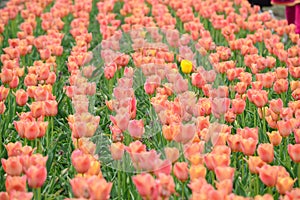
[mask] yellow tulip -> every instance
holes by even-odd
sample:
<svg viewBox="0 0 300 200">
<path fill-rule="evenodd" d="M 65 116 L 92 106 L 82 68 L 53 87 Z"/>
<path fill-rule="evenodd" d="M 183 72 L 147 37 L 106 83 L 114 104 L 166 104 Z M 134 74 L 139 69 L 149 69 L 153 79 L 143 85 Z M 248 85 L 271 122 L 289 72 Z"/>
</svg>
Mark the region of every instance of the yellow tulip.
<svg viewBox="0 0 300 200">
<path fill-rule="evenodd" d="M 192 62 L 188 60 L 182 60 L 181 63 L 181 69 L 183 73 L 187 74 L 191 73 L 193 66 Z"/>
</svg>

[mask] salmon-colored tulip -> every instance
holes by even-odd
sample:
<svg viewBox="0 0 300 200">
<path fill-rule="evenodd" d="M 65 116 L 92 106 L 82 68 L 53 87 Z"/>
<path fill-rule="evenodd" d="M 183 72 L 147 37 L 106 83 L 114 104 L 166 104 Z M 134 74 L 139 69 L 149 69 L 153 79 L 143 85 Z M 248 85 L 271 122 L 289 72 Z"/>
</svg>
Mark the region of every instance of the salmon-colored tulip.
<svg viewBox="0 0 300 200">
<path fill-rule="evenodd" d="M 173 172 L 177 179 L 179 179 L 181 181 L 186 181 L 188 178 L 188 164 L 185 162 L 176 162 L 173 169 Z"/>
<path fill-rule="evenodd" d="M 34 188 L 41 188 L 44 183 L 47 177 L 47 171 L 45 166 L 37 166 L 31 165 L 26 172 L 26 174 L 28 182 L 29 187 Z"/>
<path fill-rule="evenodd" d="M 124 144 L 120 142 L 116 142 L 118 143 L 112 143 L 110 147 L 111 154 L 113 159 L 116 160 L 121 160 L 123 156 L 124 152 Z"/>
<path fill-rule="evenodd" d="M 6 160 L 7 159 L 1 159 L 2 166 L 4 170 L 8 175 L 13 176 L 20 176 L 22 172 L 22 165 L 20 161 L 20 159 L 17 155 L 16 157 L 10 157 Z"/>
<path fill-rule="evenodd" d="M 132 177 L 132 180 L 136 187 L 140 195 L 145 199 L 156 199 L 158 195 L 158 185 L 154 178 L 149 174 L 147 173 L 145 174 L 140 174 Z"/>
<path fill-rule="evenodd" d="M 274 149 L 272 144 L 266 143 L 264 144 L 259 144 L 257 150 L 257 152 L 259 156 L 263 161 L 267 163 L 271 163 L 274 159 Z"/>
<path fill-rule="evenodd" d="M 275 166 L 271 166 L 267 164 L 266 164 L 260 168 L 259 169 L 259 176 L 261 180 L 266 186 L 271 187 L 275 186 L 277 182 L 278 172 L 278 168 Z"/>
<path fill-rule="evenodd" d="M 225 194 L 230 195 L 228 194 L 232 193 L 233 185 L 233 181 L 229 179 L 227 179 L 220 181 L 216 182 L 216 188 L 220 191 L 224 191 Z"/>
<path fill-rule="evenodd" d="M 78 150 L 73 151 L 71 158 L 72 164 L 78 173 L 83 173 L 87 172 L 90 167 L 91 162 L 89 156 L 81 151 L 77 149 Z"/>
<path fill-rule="evenodd" d="M 5 147 L 7 151 L 8 157 L 18 156 L 22 154 L 22 144 L 20 142 L 12 143 L 11 142 L 6 145 L 5 146 Z"/>
<path fill-rule="evenodd" d="M 170 160 L 173 164 L 179 157 L 179 150 L 175 147 L 171 148 L 173 147 L 165 147 L 164 150 L 166 157 L 166 159 Z"/>
<path fill-rule="evenodd" d="M 13 191 L 27 192 L 26 191 L 26 176 L 7 176 L 5 183 L 6 191 L 9 193 Z"/>
<path fill-rule="evenodd" d="M 234 174 L 235 170 L 236 169 L 228 166 L 219 166 L 215 168 L 215 173 L 218 180 L 218 181 L 222 181 L 228 179 L 232 180 L 233 181 Z"/>
<path fill-rule="evenodd" d="M 16 96 L 16 102 L 19 106 L 23 106 L 27 103 L 28 99 L 28 95 L 23 89 L 19 89 L 18 91 L 17 89 Z"/>
<path fill-rule="evenodd" d="M 76 177 L 72 179 L 71 178 L 70 182 L 74 196 L 78 198 L 89 198 L 89 194 L 87 181 L 86 178 L 82 177 Z"/>
<path fill-rule="evenodd" d="M 281 136 L 284 137 L 288 137 L 292 132 L 292 125 L 290 120 L 281 120 L 277 122 L 278 130 Z"/>
<path fill-rule="evenodd" d="M 288 147 L 288 151 L 290 158 L 294 161 L 292 162 L 300 163 L 300 144 L 294 144 L 296 145 L 289 144 Z"/>
<path fill-rule="evenodd" d="M 137 139 L 142 137 L 145 131 L 143 120 L 131 120 L 130 122 L 129 120 L 128 129 L 129 133 L 133 138 L 137 138 Z"/>
<path fill-rule="evenodd" d="M 250 156 L 248 155 L 253 155 L 255 153 L 257 142 L 258 144 L 258 141 L 253 139 L 254 138 L 249 138 L 247 139 L 242 139 L 241 142 L 241 147 L 242 151 L 244 154 Z"/>
</svg>

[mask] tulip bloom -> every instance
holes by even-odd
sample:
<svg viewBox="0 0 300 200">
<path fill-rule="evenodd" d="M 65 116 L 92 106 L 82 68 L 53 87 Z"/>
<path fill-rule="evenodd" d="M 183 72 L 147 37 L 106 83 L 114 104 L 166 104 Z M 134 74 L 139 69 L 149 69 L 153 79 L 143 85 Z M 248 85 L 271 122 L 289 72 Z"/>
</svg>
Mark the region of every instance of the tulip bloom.
<svg viewBox="0 0 300 200">
<path fill-rule="evenodd" d="M 174 166 L 173 171 L 174 174 L 177 178 L 178 179 L 181 181 L 186 181 L 188 178 L 188 164 L 185 162 L 176 162 Z"/>
<path fill-rule="evenodd" d="M 27 180 L 28 178 L 28 183 L 29 187 L 34 188 L 41 188 L 44 183 L 47 177 L 47 171 L 45 166 L 35 166 L 33 165 L 29 167 L 29 168 L 26 172 Z"/>
<path fill-rule="evenodd" d="M 277 182 L 278 172 L 278 168 L 275 166 L 271 166 L 267 164 L 266 164 L 258 170 L 259 172 L 259 176 L 261 180 L 266 186 L 271 187 L 275 186 Z"/>
<path fill-rule="evenodd" d="M 193 65 L 191 61 L 187 60 L 182 60 L 180 65 L 181 67 L 182 72 L 186 74 L 192 73 L 191 72 L 193 68 Z"/>
<path fill-rule="evenodd" d="M 156 199 L 158 196 L 158 187 L 157 183 L 153 177 L 149 174 L 148 173 L 144 174 L 140 174 L 132 177 L 132 180 L 136 187 L 139 193 L 143 198 L 144 199 Z"/>
<path fill-rule="evenodd" d="M 300 144 L 294 144 L 296 145 L 289 144 L 288 147 L 288 153 L 290 157 L 293 161 L 293 162 L 300 163 Z"/>
<path fill-rule="evenodd" d="M 265 143 L 267 144 L 259 144 L 257 150 L 259 156 L 263 161 L 267 163 L 271 163 L 274 159 L 274 149 L 272 144 Z"/>
</svg>

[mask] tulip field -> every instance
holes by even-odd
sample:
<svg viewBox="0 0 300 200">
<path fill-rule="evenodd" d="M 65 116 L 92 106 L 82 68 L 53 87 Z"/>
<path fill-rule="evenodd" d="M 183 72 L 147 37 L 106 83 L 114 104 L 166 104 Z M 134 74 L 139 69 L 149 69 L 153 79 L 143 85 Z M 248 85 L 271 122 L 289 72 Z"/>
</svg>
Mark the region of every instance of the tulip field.
<svg viewBox="0 0 300 200">
<path fill-rule="evenodd" d="M 0 13 L 0 200 L 58 200 L 62 199 L 117 200 L 241 200 L 245 199 L 262 200 L 300 200 L 300 35 L 295 33 L 295 25 L 277 19 L 268 12 L 262 12 L 258 6 L 251 7 L 247 0 L 9 0 Z"/>
</svg>

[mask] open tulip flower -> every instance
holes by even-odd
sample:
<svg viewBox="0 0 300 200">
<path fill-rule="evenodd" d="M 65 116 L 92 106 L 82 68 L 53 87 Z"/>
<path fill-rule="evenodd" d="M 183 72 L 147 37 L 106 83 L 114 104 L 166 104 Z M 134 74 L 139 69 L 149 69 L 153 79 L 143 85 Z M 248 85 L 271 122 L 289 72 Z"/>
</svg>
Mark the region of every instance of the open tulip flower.
<svg viewBox="0 0 300 200">
<path fill-rule="evenodd" d="M 6 0 L 4 5 L 0 5 L 0 154 L 1 161 L 0 183 L 0 200 L 21 199 L 87 199 L 91 200 L 128 199 L 163 200 L 170 199 L 215 200 L 251 199 L 255 200 L 274 199 L 291 200 L 300 198 L 300 46 L 299 25 L 283 19 L 279 19 L 244 0 L 170 0 L 166 1 L 146 0 Z M 287 9 L 294 9 L 298 14 L 299 2 L 290 0 Z"/>
</svg>

